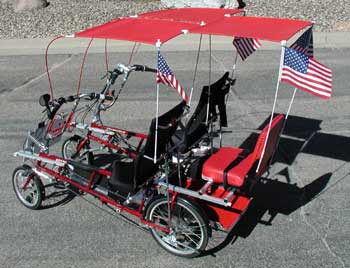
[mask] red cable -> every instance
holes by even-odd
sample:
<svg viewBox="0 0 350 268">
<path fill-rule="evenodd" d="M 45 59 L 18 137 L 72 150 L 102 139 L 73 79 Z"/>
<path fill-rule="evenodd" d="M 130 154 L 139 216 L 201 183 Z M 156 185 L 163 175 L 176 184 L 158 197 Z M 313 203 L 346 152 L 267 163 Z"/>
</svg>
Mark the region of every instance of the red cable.
<svg viewBox="0 0 350 268">
<path fill-rule="evenodd" d="M 52 100 L 54 98 L 53 91 L 52 83 L 49 71 L 48 64 L 48 50 L 52 43 L 59 39 L 63 38 L 65 36 L 59 36 L 55 38 L 50 41 L 46 48 L 45 57 L 45 66 L 48 78 L 50 94 Z"/>
<path fill-rule="evenodd" d="M 107 44 L 107 39 L 105 39 L 105 57 L 106 71 L 107 76 L 108 74 L 108 70 L 109 68 L 108 63 L 108 59 Z"/>
<path fill-rule="evenodd" d="M 82 78 L 83 70 L 87 54 L 91 44 L 93 40 L 93 38 L 91 38 L 85 51 L 82 63 L 80 70 L 80 74 L 78 83 L 77 88 L 77 95 L 81 94 L 80 93 L 80 87 Z"/>
<path fill-rule="evenodd" d="M 130 65 L 132 60 L 133 56 L 136 46 L 136 45 L 139 43 L 135 42 L 133 47 L 129 58 L 128 65 Z"/>
</svg>

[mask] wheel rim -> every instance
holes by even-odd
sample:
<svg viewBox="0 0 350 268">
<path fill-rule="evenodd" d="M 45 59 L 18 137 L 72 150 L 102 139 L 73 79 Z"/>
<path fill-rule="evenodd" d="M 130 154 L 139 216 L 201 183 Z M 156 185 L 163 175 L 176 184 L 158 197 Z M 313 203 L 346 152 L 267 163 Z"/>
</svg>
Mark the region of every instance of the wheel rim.
<svg viewBox="0 0 350 268">
<path fill-rule="evenodd" d="M 152 229 L 152 233 L 159 243 L 168 250 L 176 254 L 183 255 L 190 255 L 197 254 L 205 242 L 204 233 L 204 229 L 206 226 L 193 211 L 189 210 L 187 206 L 177 202 L 174 205 L 171 222 L 170 233 L 167 233 L 157 229 Z M 166 200 L 153 207 L 149 215 L 149 220 L 163 227 L 167 227 L 168 219 L 168 204 Z"/>
<path fill-rule="evenodd" d="M 64 144 L 63 153 L 63 157 L 67 159 L 72 159 L 72 157 L 77 151 L 78 142 L 70 140 Z"/>
<path fill-rule="evenodd" d="M 32 178 L 24 190 L 22 188 L 25 182 L 30 174 L 27 170 L 19 170 L 15 173 L 14 178 L 14 186 L 17 195 L 21 202 L 30 207 L 35 206 L 39 200 L 40 190 L 34 180 Z"/>
</svg>

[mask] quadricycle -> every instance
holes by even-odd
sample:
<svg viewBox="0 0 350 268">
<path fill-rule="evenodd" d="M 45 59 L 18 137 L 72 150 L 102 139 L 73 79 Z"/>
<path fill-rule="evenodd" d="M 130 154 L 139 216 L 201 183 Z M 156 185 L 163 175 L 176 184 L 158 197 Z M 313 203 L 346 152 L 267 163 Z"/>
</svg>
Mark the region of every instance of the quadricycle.
<svg viewBox="0 0 350 268">
<path fill-rule="evenodd" d="M 22 150 L 16 151 L 15 156 L 22 157 L 27 162 L 14 170 L 12 181 L 16 195 L 22 204 L 31 209 L 39 209 L 45 197 L 45 182 L 57 182 L 79 196 L 88 195 L 95 197 L 108 207 L 113 209 L 113 213 L 120 214 L 139 227 L 150 231 L 157 243 L 168 252 L 183 257 L 194 257 L 205 253 L 214 232 L 229 233 L 241 219 L 252 200 L 251 191 L 256 183 L 269 169 L 288 115 L 274 113 L 288 39 L 303 36 L 311 29 L 312 23 L 307 21 L 245 16 L 244 9 L 178 8 L 145 13 L 129 17 L 121 17 L 101 25 L 70 35 L 57 37 L 54 41 L 63 38 L 90 38 L 85 56 L 93 39 L 122 40 L 154 46 L 157 67 L 150 67 L 143 64 L 119 63 L 111 70 L 107 70 L 106 83 L 101 90 L 81 92 L 79 86 L 76 94 L 54 98 L 49 71 L 48 75 L 50 87 L 49 93 L 41 96 L 39 102 L 45 109 L 45 114 L 35 130 L 28 133 Z M 281 64 L 278 76 L 275 99 L 270 119 L 259 135 L 254 148 L 239 148 L 221 145 L 222 127 L 226 127 L 229 116 L 226 111 L 227 96 L 235 84 L 237 55 L 244 59 L 261 45 L 260 40 L 281 43 Z M 216 81 L 211 81 L 202 87 L 196 106 L 190 105 L 194 86 L 188 96 L 161 54 L 162 45 L 183 34 L 196 34 L 200 37 L 195 70 L 196 75 L 203 35 L 209 35 L 209 49 L 211 49 L 211 38 L 218 35 L 232 37 L 237 41 L 233 47 L 233 72 L 226 72 Z M 154 116 L 149 124 L 148 133 L 137 132 L 103 124 L 101 117 L 106 110 L 118 103 L 118 98 L 129 80 L 139 72 L 146 72 L 154 82 L 157 93 Z M 159 87 L 168 86 L 179 93 L 181 100 L 165 113 L 159 114 Z M 100 150 L 114 157 L 102 168 L 96 161 Z M 50 147 L 55 143 L 61 143 L 62 155 L 50 154 Z M 62 106 L 73 106 L 69 113 L 61 113 Z M 62 142 L 63 134 L 71 136 Z"/>
</svg>

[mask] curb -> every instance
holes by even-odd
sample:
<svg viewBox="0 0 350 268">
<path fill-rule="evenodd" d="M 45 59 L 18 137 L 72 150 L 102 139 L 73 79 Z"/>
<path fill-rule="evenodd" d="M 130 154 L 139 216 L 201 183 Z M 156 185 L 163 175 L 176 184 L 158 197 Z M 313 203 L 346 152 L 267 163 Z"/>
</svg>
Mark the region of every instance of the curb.
<svg viewBox="0 0 350 268">
<path fill-rule="evenodd" d="M 0 56 L 21 55 L 41 55 L 45 53 L 46 46 L 53 38 L 40 38 L 36 39 L 0 39 Z M 350 32 L 314 32 L 314 48 L 350 48 Z M 79 38 L 67 38 L 56 41 L 50 48 L 49 54 L 72 54 L 83 53 L 87 45 L 89 39 Z M 169 51 L 195 51 L 198 49 L 199 35 L 191 34 L 177 37 L 162 46 L 162 50 Z M 113 40 L 109 40 L 108 51 L 111 52 L 130 52 L 133 46 L 133 42 Z M 232 48 L 231 37 L 214 36 L 212 39 L 212 50 L 231 50 Z M 95 39 L 89 51 L 91 53 L 100 53 L 104 52 L 105 43 L 103 39 Z M 279 44 L 270 42 L 263 42 L 262 50 L 271 50 L 280 48 Z M 155 47 L 150 45 L 141 45 L 139 51 L 155 51 Z M 208 50 L 208 43 L 204 36 L 202 50 Z"/>
</svg>

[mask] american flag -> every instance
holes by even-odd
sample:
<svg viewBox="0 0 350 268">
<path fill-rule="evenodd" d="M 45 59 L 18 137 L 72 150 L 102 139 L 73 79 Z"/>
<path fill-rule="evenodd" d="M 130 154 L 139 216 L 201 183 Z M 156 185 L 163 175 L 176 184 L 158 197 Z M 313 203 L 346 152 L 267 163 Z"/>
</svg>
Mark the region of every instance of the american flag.
<svg viewBox="0 0 350 268">
<path fill-rule="evenodd" d="M 289 47 L 300 52 L 306 55 L 306 56 L 313 57 L 313 33 L 312 28 L 310 28 Z"/>
<path fill-rule="evenodd" d="M 157 76 L 156 74 L 157 79 L 157 83 L 162 83 L 171 87 L 177 90 L 179 94 L 186 103 L 188 102 L 188 97 L 186 93 L 182 87 L 179 83 L 174 74 L 169 67 L 162 55 L 158 51 L 158 61 Z"/>
<path fill-rule="evenodd" d="M 260 47 L 261 47 L 261 44 L 259 40 L 257 39 L 251 38 L 235 37 L 233 41 L 233 44 L 236 48 L 238 53 L 243 61 Z"/>
<path fill-rule="evenodd" d="M 295 50 L 289 48 L 285 48 L 284 62 L 283 64 L 281 76 L 281 81 L 288 83 L 299 89 L 306 91 L 312 94 L 321 98 L 328 99 L 331 97 L 332 89 L 332 71 L 326 66 L 318 62 L 314 59 L 303 54 Z"/>
</svg>

